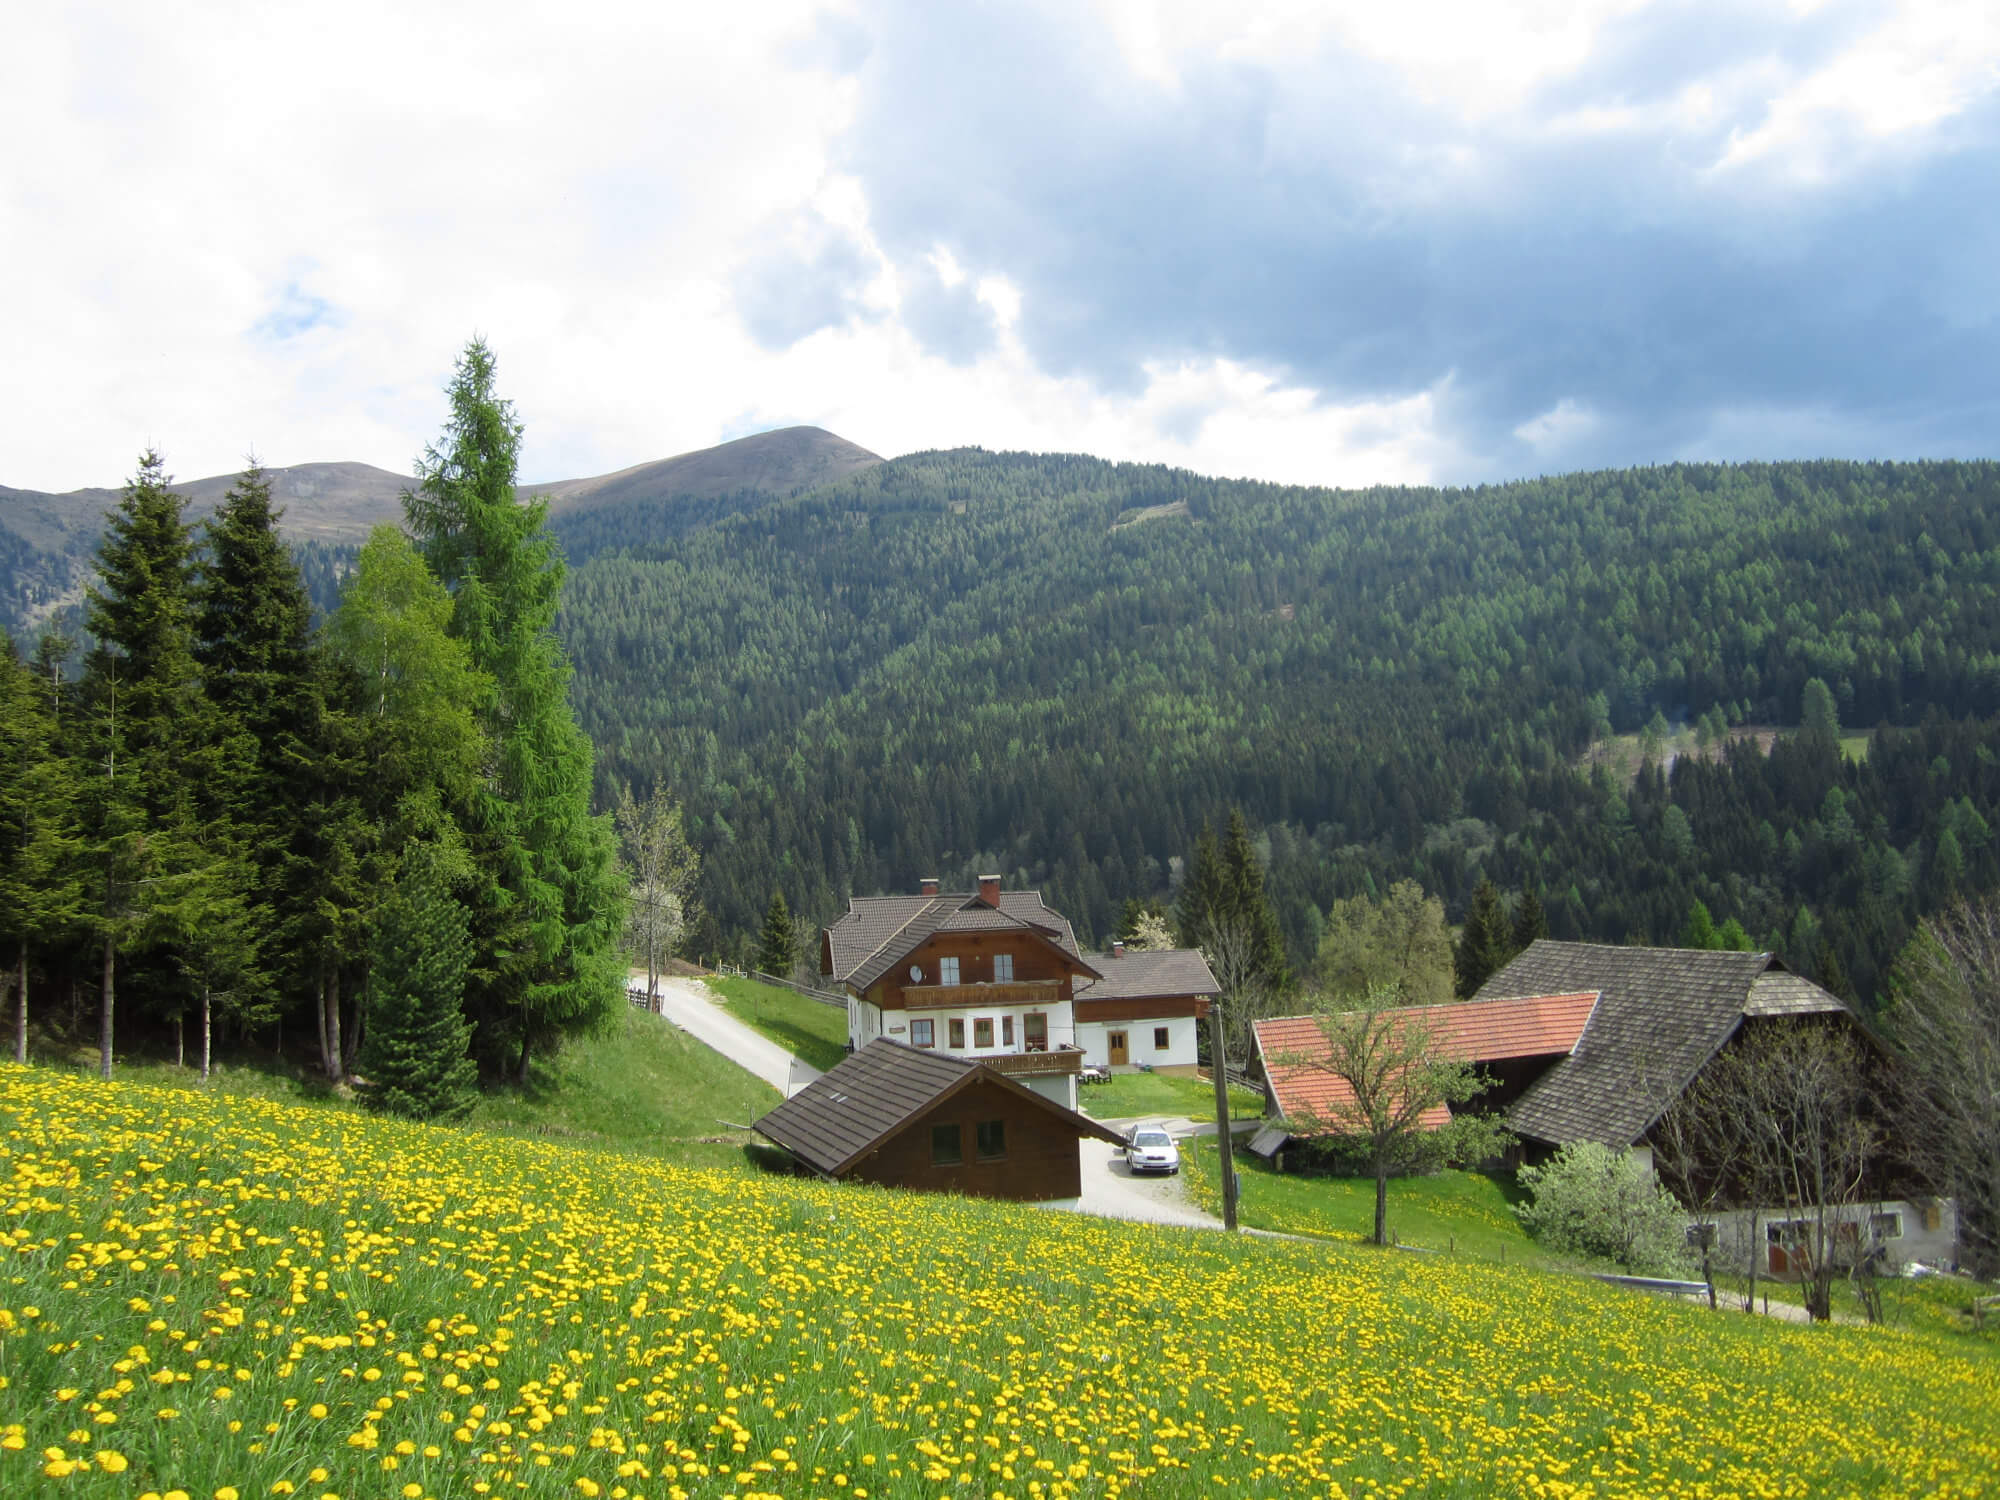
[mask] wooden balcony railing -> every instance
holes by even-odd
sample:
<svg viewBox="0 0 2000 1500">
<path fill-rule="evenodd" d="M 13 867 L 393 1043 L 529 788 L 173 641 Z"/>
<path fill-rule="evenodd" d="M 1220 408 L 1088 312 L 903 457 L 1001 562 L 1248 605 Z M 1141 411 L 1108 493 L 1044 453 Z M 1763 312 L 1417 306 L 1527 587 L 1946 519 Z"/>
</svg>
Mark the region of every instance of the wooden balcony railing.
<svg viewBox="0 0 2000 1500">
<path fill-rule="evenodd" d="M 1047 1051 L 1035 1052 L 1003 1053 L 992 1055 L 971 1054 L 972 1060 L 980 1062 L 1003 1074 L 1020 1075 L 1073 1074 L 1081 1071 L 1084 1055 L 1082 1049 L 1072 1046 L 1062 1046 Z"/>
<path fill-rule="evenodd" d="M 1061 1002 L 1062 989 L 1060 980 L 1023 980 L 998 982 L 978 982 L 955 985 L 905 985 L 901 992 L 906 1009 L 969 1009 L 987 1007 L 1046 1006 Z"/>
</svg>

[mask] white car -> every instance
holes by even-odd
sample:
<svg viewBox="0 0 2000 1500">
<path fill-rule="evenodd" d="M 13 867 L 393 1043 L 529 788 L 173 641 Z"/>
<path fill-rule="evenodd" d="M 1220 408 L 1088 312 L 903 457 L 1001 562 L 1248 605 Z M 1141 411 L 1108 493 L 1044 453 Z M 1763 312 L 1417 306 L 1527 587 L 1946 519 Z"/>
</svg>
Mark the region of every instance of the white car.
<svg viewBox="0 0 2000 1500">
<path fill-rule="evenodd" d="M 1149 1173 L 1176 1174 L 1180 1168 L 1180 1155 L 1172 1137 L 1165 1129 L 1157 1127 L 1140 1127 L 1133 1132 L 1126 1150 L 1128 1169 L 1134 1174 Z"/>
</svg>

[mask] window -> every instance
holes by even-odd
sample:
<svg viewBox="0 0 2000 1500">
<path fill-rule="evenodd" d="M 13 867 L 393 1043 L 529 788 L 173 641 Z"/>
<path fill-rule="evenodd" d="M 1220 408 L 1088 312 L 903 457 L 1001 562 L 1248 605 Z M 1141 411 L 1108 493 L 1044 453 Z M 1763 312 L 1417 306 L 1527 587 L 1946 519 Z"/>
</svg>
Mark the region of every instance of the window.
<svg viewBox="0 0 2000 1500">
<path fill-rule="evenodd" d="M 1014 978 L 1014 961 L 1012 953 L 995 953 L 993 960 L 993 977 L 996 982 L 1011 982 Z"/>
<path fill-rule="evenodd" d="M 1900 1239 L 1903 1234 L 1902 1216 L 1900 1212 L 1892 1212 L 1873 1213 L 1870 1218 L 1869 1225 L 1872 1236 L 1878 1240 Z"/>
<path fill-rule="evenodd" d="M 976 1149 L 978 1158 L 982 1160 L 1003 1159 L 1006 1153 L 1004 1120 L 996 1119 L 980 1122 L 976 1128 Z"/>
<path fill-rule="evenodd" d="M 1001 1017 L 1001 1038 L 1003 1046 L 1012 1047 L 1014 1043 L 1014 1018 L 1010 1015 Z"/>
<path fill-rule="evenodd" d="M 1025 1050 L 1032 1052 L 1046 1051 L 1048 1047 L 1047 1030 L 1047 1017 L 1045 1013 L 1028 1013 L 1023 1019 Z"/>
<path fill-rule="evenodd" d="M 1684 1233 L 1684 1243 L 1688 1249 L 1713 1249 L 1717 1241 L 1717 1225 L 1713 1223 L 1699 1223 L 1686 1226 Z"/>
<path fill-rule="evenodd" d="M 948 1021 L 949 1047 L 960 1049 L 965 1048 L 965 1026 L 963 1020 L 954 1018 Z"/>
<path fill-rule="evenodd" d="M 994 1044 L 994 1020 L 988 1016 L 974 1019 L 974 1044 L 976 1048 L 991 1048 Z"/>
<path fill-rule="evenodd" d="M 955 957 L 945 957 L 940 960 L 940 985 L 954 986 L 960 984 L 960 960 Z"/>
<path fill-rule="evenodd" d="M 958 1124 L 934 1125 L 931 1131 L 932 1161 L 936 1166 L 959 1165 L 963 1162 L 961 1135 L 961 1128 Z"/>
<path fill-rule="evenodd" d="M 1154 1028 L 1153 1035 L 1153 1043 L 1155 1051 L 1165 1051 L 1170 1049 L 1170 1037 L 1169 1028 L 1163 1026 Z"/>
<path fill-rule="evenodd" d="M 929 1048 L 934 1046 L 934 1021 L 929 1019 L 915 1019 L 910 1022 L 911 1043 L 913 1047 Z"/>
</svg>

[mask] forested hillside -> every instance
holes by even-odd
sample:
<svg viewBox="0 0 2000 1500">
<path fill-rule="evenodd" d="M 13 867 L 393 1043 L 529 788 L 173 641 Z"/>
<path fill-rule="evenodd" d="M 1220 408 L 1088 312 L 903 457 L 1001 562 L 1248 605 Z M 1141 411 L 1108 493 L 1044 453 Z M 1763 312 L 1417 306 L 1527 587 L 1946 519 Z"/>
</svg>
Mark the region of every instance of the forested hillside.
<svg viewBox="0 0 2000 1500">
<path fill-rule="evenodd" d="M 1541 888 L 1555 935 L 1670 942 L 1698 897 L 1811 972 L 1823 948 L 1865 994 L 1917 916 L 1947 892 L 2000 875 L 1988 829 L 2000 810 L 2000 467 L 1993 464 L 1698 466 L 1587 474 L 1475 489 L 1312 490 L 1213 480 L 1161 468 L 973 450 L 916 455 L 656 547 L 598 556 L 571 576 L 562 629 L 577 666 L 578 713 L 600 747 L 600 795 L 666 778 L 707 850 L 706 905 L 723 931 L 748 930 L 776 884 L 812 919 L 837 911 L 846 895 L 993 869 L 1043 885 L 1085 933 L 1106 934 L 1123 899 L 1165 892 L 1200 823 L 1239 803 L 1268 839 L 1271 886 L 1296 960 L 1310 956 L 1326 903 L 1412 873 L 1459 911 L 1477 878 Z M 1845 727 L 1892 726 L 1860 764 L 1810 742 L 1625 778 L 1578 769 L 1592 739 L 1663 715 L 1797 724 L 1807 681 L 1827 682 Z"/>
</svg>

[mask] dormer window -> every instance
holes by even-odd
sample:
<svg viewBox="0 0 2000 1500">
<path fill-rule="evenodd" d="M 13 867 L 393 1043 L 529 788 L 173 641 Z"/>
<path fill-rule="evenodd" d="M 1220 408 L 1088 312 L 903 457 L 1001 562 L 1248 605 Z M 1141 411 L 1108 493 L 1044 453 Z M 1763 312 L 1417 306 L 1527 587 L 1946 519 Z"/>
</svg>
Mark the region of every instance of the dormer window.
<svg viewBox="0 0 2000 1500">
<path fill-rule="evenodd" d="M 995 953 L 993 961 L 993 977 L 996 982 L 1011 982 L 1014 978 L 1014 956 L 1010 953 Z"/>
<path fill-rule="evenodd" d="M 955 986 L 960 983 L 960 959 L 955 956 L 948 956 L 940 959 L 940 985 Z"/>
</svg>

